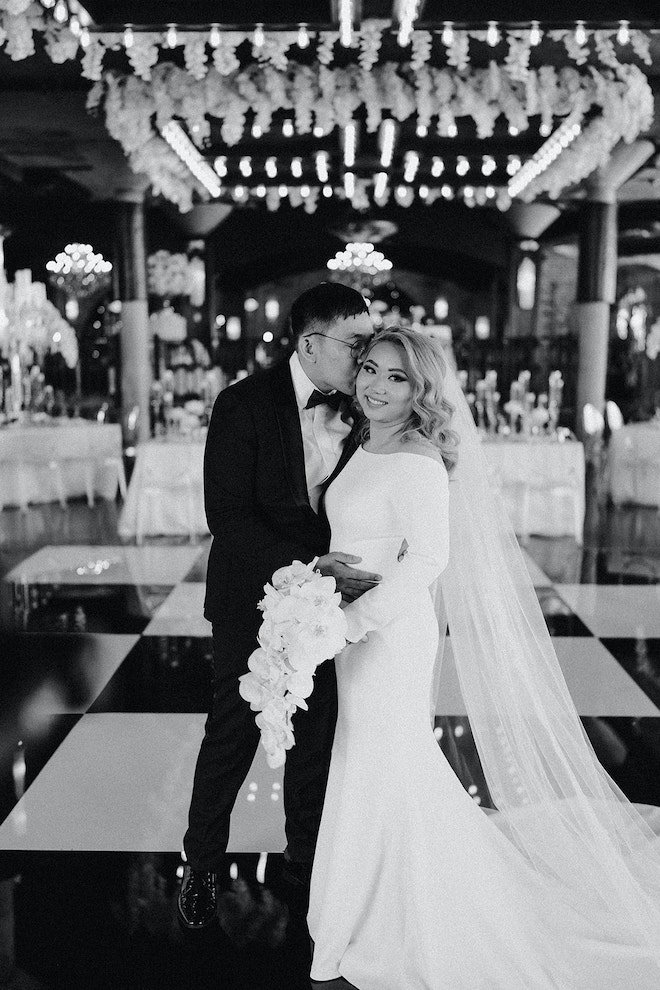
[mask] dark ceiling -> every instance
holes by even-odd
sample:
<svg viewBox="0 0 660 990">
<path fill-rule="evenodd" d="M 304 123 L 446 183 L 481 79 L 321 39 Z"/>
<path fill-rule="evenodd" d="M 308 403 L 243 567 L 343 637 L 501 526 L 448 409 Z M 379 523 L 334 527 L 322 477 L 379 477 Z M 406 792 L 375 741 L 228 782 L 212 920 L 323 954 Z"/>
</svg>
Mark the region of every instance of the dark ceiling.
<svg viewBox="0 0 660 990">
<path fill-rule="evenodd" d="M 9 268 L 38 263 L 69 240 L 90 240 L 107 255 L 112 253 L 113 200 L 118 190 L 136 183 L 118 144 L 109 137 L 101 119 L 85 113 L 85 96 L 91 84 L 82 78 L 78 61 L 55 65 L 42 52 L 16 63 L 0 52 L 0 220 L 15 230 L 6 247 Z M 281 274 L 320 267 L 342 244 L 337 232 L 356 220 L 383 219 L 395 222 L 398 230 L 383 249 L 396 265 L 430 274 L 441 274 L 471 289 L 486 284 L 504 268 L 513 233 L 509 217 L 493 208 L 469 208 L 459 201 L 426 205 L 371 207 L 360 217 L 342 200 L 321 201 L 313 215 L 284 205 L 271 214 L 262 206 L 236 207 L 213 236 L 221 284 L 246 287 Z M 337 28 L 336 3 L 331 0 L 249 0 L 227 0 L 221 4 L 204 0 L 90 0 L 85 5 L 98 29 L 133 25 L 135 30 L 176 23 L 182 28 L 217 24 L 249 30 L 258 22 L 270 26 L 308 24 L 311 30 Z M 423 161 L 416 181 L 425 182 L 432 155 L 476 157 L 492 153 L 499 167 L 492 180 L 505 182 L 502 168 L 508 154 L 531 155 L 543 141 L 534 120 L 529 130 L 514 138 L 499 121 L 493 138 L 481 141 L 464 122 L 449 149 L 447 138 L 417 136 L 413 121 L 402 124 L 398 147 L 419 150 Z M 620 253 L 660 252 L 660 156 L 656 153 L 620 191 Z M 211 161 L 218 154 L 228 154 L 229 179 L 238 180 L 238 157 L 252 154 L 256 166 L 251 183 L 263 180 L 259 170 L 268 154 L 296 155 L 311 163 L 313 151 L 324 146 L 334 162 L 340 158 L 339 136 L 283 138 L 278 127 L 259 139 L 247 138 L 235 149 L 226 149 L 215 124 L 206 153 Z M 546 19 L 536 4 L 495 0 L 488 6 L 487 17 L 513 27 L 541 17 L 545 26 L 571 26 L 577 14 L 591 26 L 617 25 L 622 4 L 600 0 L 584 3 L 554 2 Z M 628 2 L 624 14 L 633 26 L 652 28 L 652 67 L 646 67 L 658 107 L 649 135 L 660 149 L 660 10 L 657 3 Z M 485 25 L 483 2 L 425 0 L 417 26 L 438 30 L 446 19 L 465 26 Z M 149 249 L 183 246 L 187 236 L 173 208 L 160 199 L 149 199 Z M 579 193 L 565 196 L 549 235 L 564 238 L 575 236 L 580 209 Z M 357 173 L 371 174 L 378 168 L 376 140 L 362 129 Z M 393 0 L 365 0 L 354 5 L 360 18 L 392 19 Z M 124 55 L 116 55 L 115 65 L 122 70 L 126 64 Z M 401 154 L 393 162 L 393 173 L 403 165 Z M 494 54 L 484 46 L 483 65 Z M 445 181 L 455 181 L 450 168 Z M 242 56 L 249 59 L 249 45 Z"/>
</svg>

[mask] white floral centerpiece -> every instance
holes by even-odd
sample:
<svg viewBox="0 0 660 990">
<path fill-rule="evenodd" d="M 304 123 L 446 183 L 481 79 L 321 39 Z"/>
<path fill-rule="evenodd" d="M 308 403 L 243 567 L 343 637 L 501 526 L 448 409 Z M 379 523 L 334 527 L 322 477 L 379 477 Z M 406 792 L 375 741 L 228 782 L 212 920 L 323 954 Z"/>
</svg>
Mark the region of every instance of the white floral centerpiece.
<svg viewBox="0 0 660 990">
<path fill-rule="evenodd" d="M 313 677 L 317 667 L 324 661 L 333 657 L 346 645 L 347 622 L 341 607 L 341 594 L 337 592 L 335 578 L 323 576 L 314 570 L 316 559 L 307 565 L 297 560 L 288 566 L 278 569 L 264 588 L 265 595 L 258 607 L 263 613 L 263 621 L 258 634 L 259 647 L 252 653 L 248 661 L 249 673 L 240 676 L 240 694 L 257 714 L 255 721 L 261 732 L 261 742 L 265 749 L 269 766 L 276 768 L 285 764 L 287 750 L 295 744 L 292 717 L 297 708 L 307 709 L 306 700 L 314 689 Z"/>
</svg>

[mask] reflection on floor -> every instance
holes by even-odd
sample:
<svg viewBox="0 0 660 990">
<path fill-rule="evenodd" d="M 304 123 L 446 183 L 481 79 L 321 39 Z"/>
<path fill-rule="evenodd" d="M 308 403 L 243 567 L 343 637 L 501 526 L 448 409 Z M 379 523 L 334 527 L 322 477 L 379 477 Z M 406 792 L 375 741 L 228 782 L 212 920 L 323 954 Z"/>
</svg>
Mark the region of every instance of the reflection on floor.
<svg viewBox="0 0 660 990">
<path fill-rule="evenodd" d="M 240 990 L 309 988 L 309 943 L 305 923 L 305 895 L 279 878 L 284 840 L 280 773 L 269 769 L 259 754 L 238 798 L 223 875 L 220 924 L 204 936 L 183 935 L 175 922 L 174 903 L 193 769 L 209 699 L 210 628 L 200 613 L 208 545 L 156 541 L 141 548 L 119 544 L 116 506 L 101 502 L 93 510 L 81 503 L 4 511 L 0 517 L 0 620 L 2 631 L 2 720 L 0 724 L 0 985 L 82 990 L 219 987 Z M 525 550 L 528 567 L 572 695 L 600 759 L 633 801 L 660 804 L 660 516 L 653 508 L 603 511 L 580 548 L 571 539 L 532 539 Z M 465 715 L 449 650 L 438 695 L 435 735 L 474 800 L 487 804 L 489 797 Z M 12 981 L 2 981 L 14 952 L 18 967 Z M 15 950 L 11 945 L 12 910 L 15 923 Z"/>
</svg>

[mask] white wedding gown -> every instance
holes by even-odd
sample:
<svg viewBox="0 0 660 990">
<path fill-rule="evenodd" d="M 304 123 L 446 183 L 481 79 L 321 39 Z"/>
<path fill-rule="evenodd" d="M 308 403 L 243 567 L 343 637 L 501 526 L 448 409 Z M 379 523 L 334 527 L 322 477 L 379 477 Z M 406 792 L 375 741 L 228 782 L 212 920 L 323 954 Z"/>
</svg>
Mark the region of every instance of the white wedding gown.
<svg viewBox="0 0 660 990">
<path fill-rule="evenodd" d="M 327 790 L 313 868 L 308 923 L 314 946 L 311 979 L 321 981 L 343 977 L 360 990 L 658 990 L 660 970 L 644 951 L 628 941 L 603 903 L 572 903 L 546 880 L 543 884 L 497 823 L 497 815 L 487 815 L 464 790 L 434 738 L 430 717 L 430 697 L 439 628 L 429 588 L 448 563 L 448 480 L 444 465 L 421 453 L 376 454 L 360 448 L 328 490 L 325 503 L 332 530 L 332 548 L 362 557 L 361 568 L 383 574 L 382 584 L 345 608 L 351 643 L 336 659 L 339 711 Z"/>
</svg>

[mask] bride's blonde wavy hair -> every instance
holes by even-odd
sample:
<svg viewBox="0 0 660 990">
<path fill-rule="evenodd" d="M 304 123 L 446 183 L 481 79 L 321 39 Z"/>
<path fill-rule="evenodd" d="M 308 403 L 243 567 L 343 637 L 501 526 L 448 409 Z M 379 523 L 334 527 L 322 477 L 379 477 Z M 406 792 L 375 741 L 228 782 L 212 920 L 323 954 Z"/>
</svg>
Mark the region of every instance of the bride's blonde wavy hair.
<svg viewBox="0 0 660 990">
<path fill-rule="evenodd" d="M 443 386 L 446 370 L 446 359 L 431 338 L 405 327 L 394 326 L 377 332 L 362 356 L 361 362 L 366 360 L 370 352 L 378 343 L 388 342 L 400 347 L 404 354 L 404 366 L 412 388 L 412 413 L 401 429 L 401 438 L 405 441 L 421 438 L 428 441 L 439 450 L 449 474 L 455 468 L 458 458 L 457 448 L 459 441 L 458 434 L 449 427 L 454 408 L 443 396 Z M 358 437 L 360 444 L 369 438 L 369 422 L 364 416 L 364 422 L 360 424 Z M 364 415 L 358 404 L 358 410 Z"/>
</svg>

